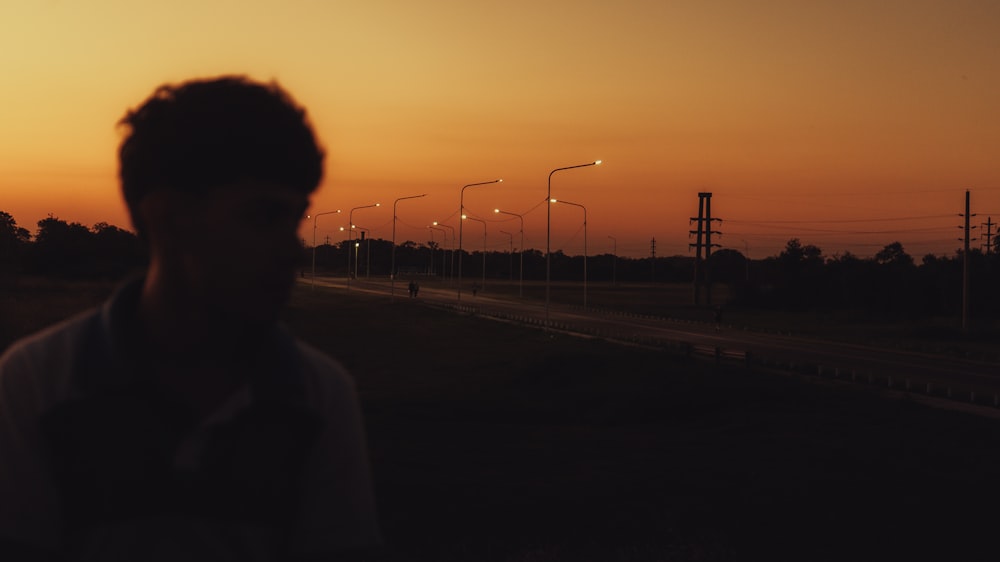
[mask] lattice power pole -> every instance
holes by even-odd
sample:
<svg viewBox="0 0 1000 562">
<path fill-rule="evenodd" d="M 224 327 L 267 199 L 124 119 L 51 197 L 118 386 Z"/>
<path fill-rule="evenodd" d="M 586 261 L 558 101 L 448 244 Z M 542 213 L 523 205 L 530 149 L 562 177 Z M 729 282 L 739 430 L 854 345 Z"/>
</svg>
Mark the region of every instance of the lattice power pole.
<svg viewBox="0 0 1000 562">
<path fill-rule="evenodd" d="M 701 284 L 708 286 L 706 304 L 711 304 L 711 287 L 707 267 L 707 261 L 711 254 L 712 247 L 720 247 L 720 245 L 711 243 L 712 234 L 721 235 L 721 232 L 712 230 L 711 225 L 713 221 L 721 221 L 721 219 L 711 217 L 711 202 L 712 192 L 699 192 L 699 208 L 698 217 L 691 217 L 690 221 L 697 221 L 697 230 L 688 231 L 692 235 L 696 235 L 696 242 L 688 246 L 696 248 L 696 257 L 694 265 L 694 304 L 700 304 Z M 702 252 L 704 248 L 706 265 L 702 267 Z"/>
<path fill-rule="evenodd" d="M 698 193 L 699 199 L 698 217 L 690 217 L 689 226 L 691 221 L 697 221 L 697 229 L 693 231 L 689 231 L 689 236 L 692 234 L 696 235 L 696 240 L 695 244 L 689 244 L 689 250 L 693 245 L 696 250 L 696 256 L 694 264 L 693 283 L 693 289 L 694 305 L 700 304 L 700 277 L 704 213 L 705 195 L 710 196 L 710 193 Z"/>
<path fill-rule="evenodd" d="M 712 290 L 710 271 L 708 265 L 709 260 L 713 247 L 720 247 L 720 244 L 714 244 L 711 242 L 712 234 L 717 234 L 721 237 L 721 231 L 712 230 L 712 225 L 713 221 L 717 221 L 721 223 L 722 219 L 712 217 L 711 212 L 711 193 L 708 193 L 705 202 L 706 219 L 705 222 L 705 255 L 704 280 L 706 287 L 706 304 L 712 305 Z"/>
<path fill-rule="evenodd" d="M 986 227 L 985 238 L 985 254 L 988 255 L 994 253 L 994 249 L 997 241 L 993 239 L 994 235 L 992 228 L 997 226 L 997 224 L 992 222 L 991 217 L 988 217 L 987 222 L 980 225 Z"/>
</svg>

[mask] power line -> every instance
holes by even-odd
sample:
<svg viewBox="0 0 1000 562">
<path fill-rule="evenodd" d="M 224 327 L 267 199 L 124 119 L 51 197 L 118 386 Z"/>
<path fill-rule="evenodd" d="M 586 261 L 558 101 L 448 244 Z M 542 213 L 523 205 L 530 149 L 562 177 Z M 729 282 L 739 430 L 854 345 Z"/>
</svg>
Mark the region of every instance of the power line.
<svg viewBox="0 0 1000 562">
<path fill-rule="evenodd" d="M 956 215 L 952 214 L 934 215 L 903 217 L 883 217 L 868 219 L 838 219 L 816 220 L 775 220 L 757 221 L 734 219 L 727 219 L 727 222 L 739 224 L 815 224 L 819 223 L 826 224 L 840 224 L 855 223 L 878 222 L 896 221 L 923 220 L 943 218 L 951 219 Z"/>
<path fill-rule="evenodd" d="M 900 234 L 926 232 L 946 232 L 951 230 L 951 226 L 930 227 L 907 229 L 877 230 L 850 230 L 824 229 L 801 227 L 792 228 L 786 227 L 770 227 L 767 225 L 758 225 L 762 228 L 769 228 L 772 230 L 777 230 L 789 232 L 806 232 L 828 234 L 861 235 L 884 234 Z"/>
</svg>

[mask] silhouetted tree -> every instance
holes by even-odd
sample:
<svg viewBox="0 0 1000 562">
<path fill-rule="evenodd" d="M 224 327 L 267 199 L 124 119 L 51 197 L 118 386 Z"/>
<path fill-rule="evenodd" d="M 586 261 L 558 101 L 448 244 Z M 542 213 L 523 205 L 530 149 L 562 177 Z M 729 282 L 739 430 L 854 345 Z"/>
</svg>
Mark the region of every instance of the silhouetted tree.
<svg viewBox="0 0 1000 562">
<path fill-rule="evenodd" d="M 103 222 L 96 224 L 91 230 L 79 223 L 68 223 L 51 215 L 38 222 L 39 229 L 27 255 L 28 268 L 34 273 L 65 278 L 94 278 L 117 279 L 142 267 L 147 262 L 144 246 L 135 234 Z"/>
<path fill-rule="evenodd" d="M 6 212 L 0 210 L 0 243 L 7 244 L 20 244 L 28 242 L 31 237 L 27 229 L 18 226 L 13 216 Z"/>
<path fill-rule="evenodd" d="M 788 241 L 785 248 L 779 255 L 779 259 L 787 268 L 796 269 L 805 265 L 811 267 L 822 264 L 822 251 L 819 247 L 812 245 L 807 245 L 803 246 L 798 238 L 793 238 Z"/>
<path fill-rule="evenodd" d="M 31 237 L 28 230 L 18 226 L 12 215 L 0 210 L 0 276 L 12 275 L 20 271 L 23 252 Z"/>
<path fill-rule="evenodd" d="M 914 266 L 914 259 L 906 253 L 901 243 L 897 241 L 886 246 L 875 255 L 874 259 L 877 264 L 884 265 L 890 265 L 903 267 Z"/>
<path fill-rule="evenodd" d="M 836 255 L 825 262 L 825 282 L 823 290 L 828 305 L 842 308 L 867 307 L 875 301 L 871 287 L 872 265 L 870 260 L 860 258 L 850 252 L 846 252 L 841 255 Z"/>
<path fill-rule="evenodd" d="M 915 271 L 916 267 L 912 258 L 905 251 L 901 243 L 897 241 L 887 245 L 874 256 L 873 261 L 876 266 L 872 281 L 877 299 L 872 308 L 883 315 L 892 317 L 905 316 L 912 316 L 918 313 L 918 305 L 916 297 L 919 292 Z"/>
<path fill-rule="evenodd" d="M 771 258 L 764 261 L 767 278 L 765 282 L 773 287 L 771 297 L 775 302 L 791 308 L 806 308 L 818 305 L 826 306 L 830 304 L 830 297 L 822 283 L 823 268 L 824 262 L 821 249 L 813 245 L 802 245 L 798 238 L 793 238 L 788 241 L 784 250 L 775 258 Z"/>
<path fill-rule="evenodd" d="M 545 258 L 543 250 L 529 249 L 524 252 L 523 260 L 524 266 L 524 278 L 527 280 L 543 280 L 545 277 Z"/>
<path fill-rule="evenodd" d="M 90 264 L 92 255 L 93 237 L 91 231 L 85 226 L 79 223 L 69 223 L 50 215 L 38 222 L 38 231 L 30 255 L 31 268 L 36 273 L 66 278 L 80 278 L 90 276 Z"/>
<path fill-rule="evenodd" d="M 395 265 L 397 271 L 394 273 L 416 271 L 423 271 L 427 269 L 429 264 L 426 255 L 426 248 L 419 246 L 414 241 L 408 240 L 396 246 Z M 392 260 L 391 249 L 391 240 L 388 245 L 390 264 Z"/>
<path fill-rule="evenodd" d="M 747 261 L 744 255 L 735 249 L 723 248 L 712 253 L 708 261 L 708 268 L 710 272 L 712 281 L 733 285 L 745 282 L 747 269 Z"/>
<path fill-rule="evenodd" d="M 93 234 L 92 248 L 93 254 L 92 274 L 104 278 L 117 279 L 136 271 L 147 264 L 147 255 L 145 246 L 134 233 L 104 222 L 100 222 L 94 225 L 91 230 Z"/>
</svg>

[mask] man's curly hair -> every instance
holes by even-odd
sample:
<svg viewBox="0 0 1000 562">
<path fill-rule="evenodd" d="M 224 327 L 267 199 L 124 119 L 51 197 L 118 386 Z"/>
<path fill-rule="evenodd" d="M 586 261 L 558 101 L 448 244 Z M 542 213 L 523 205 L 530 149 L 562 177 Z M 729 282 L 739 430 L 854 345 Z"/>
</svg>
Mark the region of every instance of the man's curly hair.
<svg viewBox="0 0 1000 562">
<path fill-rule="evenodd" d="M 252 81 L 242 76 L 224 76 L 216 78 L 193 80 L 177 85 L 162 85 L 137 109 L 129 111 L 118 124 L 127 130 L 119 149 L 121 188 L 139 235 L 146 234 L 137 212 L 140 201 L 153 190 L 168 189 L 198 194 L 215 187 L 243 180 L 266 181 L 295 189 L 307 194 L 315 190 L 321 180 L 324 152 L 319 146 L 304 110 L 276 83 L 264 84 Z"/>
</svg>

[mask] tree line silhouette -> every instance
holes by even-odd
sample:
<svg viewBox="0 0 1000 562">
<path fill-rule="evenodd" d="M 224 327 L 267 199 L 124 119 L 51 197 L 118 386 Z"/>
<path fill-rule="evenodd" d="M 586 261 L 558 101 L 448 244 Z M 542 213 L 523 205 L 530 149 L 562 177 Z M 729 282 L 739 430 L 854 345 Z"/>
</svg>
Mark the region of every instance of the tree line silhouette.
<svg viewBox="0 0 1000 562">
<path fill-rule="evenodd" d="M 957 315 L 962 311 L 963 255 L 939 256 L 928 254 L 917 263 L 898 241 L 887 245 L 869 259 L 849 253 L 825 256 L 821 248 L 792 238 L 778 255 L 751 261 L 736 249 L 716 250 L 702 268 L 704 284 L 726 284 L 731 304 L 794 310 L 860 310 L 869 315 L 890 318 L 907 318 Z M 65 279 L 118 279 L 142 270 L 148 261 L 144 245 L 134 233 L 103 222 L 89 227 L 50 216 L 38 222 L 36 235 L 19 226 L 11 215 L 0 210 L 0 276 L 35 275 Z M 340 276 L 357 271 L 359 277 L 388 277 L 392 261 L 392 241 L 370 238 L 309 246 L 303 241 L 300 263 L 302 276 L 310 275 L 314 262 L 317 274 Z M 692 283 L 694 273 L 694 256 L 627 258 L 605 253 L 586 257 L 589 283 Z M 483 251 L 463 250 L 462 260 L 457 259 L 457 251 L 432 242 L 405 241 L 395 247 L 396 278 L 436 278 L 455 280 L 460 260 L 463 278 L 472 283 L 483 275 Z M 979 318 L 993 318 L 1000 309 L 1000 296 L 995 289 L 1000 275 L 1000 257 L 974 249 L 969 254 L 970 307 Z M 525 281 L 545 280 L 545 254 L 540 250 L 526 249 L 523 256 L 506 251 L 489 251 L 484 255 L 487 281 L 518 281 L 522 272 Z M 584 257 L 556 251 L 552 253 L 551 274 L 552 281 L 582 281 Z"/>
<path fill-rule="evenodd" d="M 66 279 L 99 279 L 116 280 L 141 269 L 147 264 L 147 255 L 144 246 L 135 234 L 104 222 L 98 223 L 89 228 L 79 223 L 63 221 L 51 215 L 37 222 L 38 232 L 33 238 L 27 229 L 20 227 L 9 213 L 0 211 L 0 274 L 8 277 L 22 273 Z"/>
</svg>

